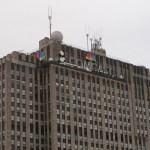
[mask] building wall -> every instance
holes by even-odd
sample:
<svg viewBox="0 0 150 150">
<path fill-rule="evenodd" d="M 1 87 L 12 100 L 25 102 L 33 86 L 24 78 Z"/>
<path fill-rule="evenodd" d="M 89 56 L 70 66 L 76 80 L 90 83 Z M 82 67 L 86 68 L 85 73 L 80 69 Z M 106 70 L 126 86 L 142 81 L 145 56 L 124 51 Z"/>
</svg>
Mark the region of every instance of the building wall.
<svg viewBox="0 0 150 150">
<path fill-rule="evenodd" d="M 46 38 L 40 42 L 40 47 L 46 54 L 45 60 L 40 62 L 39 60 L 34 58 L 34 53 L 28 55 L 16 52 L 9 54 L 0 60 L 0 146 L 0 150 L 26 150 L 82 150 L 97 150 L 101 149 L 120 150 L 126 149 L 133 150 L 141 149 L 146 150 L 150 147 L 150 83 L 149 69 L 124 62 L 107 57 L 106 52 L 104 56 L 105 49 L 97 50 L 95 63 L 89 62 L 93 66 L 93 70 L 88 69 L 85 65 L 85 56 L 87 52 L 74 47 L 65 45 L 58 42 L 54 42 Z M 65 54 L 65 63 L 61 63 L 59 60 L 61 49 Z M 53 61 L 48 60 L 52 57 Z"/>
</svg>

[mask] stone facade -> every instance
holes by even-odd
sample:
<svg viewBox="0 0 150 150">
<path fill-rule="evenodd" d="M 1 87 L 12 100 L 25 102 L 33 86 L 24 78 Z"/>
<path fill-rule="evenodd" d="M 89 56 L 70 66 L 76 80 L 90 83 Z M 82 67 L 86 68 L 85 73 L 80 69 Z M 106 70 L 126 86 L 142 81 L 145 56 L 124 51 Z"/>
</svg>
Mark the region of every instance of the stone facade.
<svg viewBox="0 0 150 150">
<path fill-rule="evenodd" d="M 40 61 L 34 57 L 34 54 L 27 55 L 19 52 L 13 52 L 0 60 L 0 146 L 0 150 L 108 150 L 149 150 L 150 144 L 150 80 L 149 69 L 142 66 L 137 66 L 107 57 L 105 49 L 96 49 L 94 54 L 96 57 L 96 62 L 90 62 L 85 59 L 87 52 L 61 43 L 47 38 L 39 42 L 40 49 L 45 52 L 45 60 Z M 65 62 L 59 62 L 60 51 L 64 51 Z"/>
</svg>

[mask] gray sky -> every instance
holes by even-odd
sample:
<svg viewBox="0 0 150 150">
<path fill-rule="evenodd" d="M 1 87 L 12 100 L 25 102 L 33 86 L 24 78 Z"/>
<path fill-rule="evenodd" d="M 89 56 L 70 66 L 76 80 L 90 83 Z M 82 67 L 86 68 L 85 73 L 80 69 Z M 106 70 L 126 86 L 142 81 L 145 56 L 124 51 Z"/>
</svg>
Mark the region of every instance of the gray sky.
<svg viewBox="0 0 150 150">
<path fill-rule="evenodd" d="M 38 49 L 38 42 L 45 37 L 49 36 L 48 6 L 49 2 L 51 4 L 53 11 L 52 27 L 52 31 L 58 30 L 62 32 L 64 37 L 64 42 L 73 45 L 86 49 L 86 32 L 89 32 L 91 38 L 94 34 L 99 35 L 102 30 L 102 34 L 103 40 L 102 41 L 103 47 L 106 51 L 109 56 L 127 61 L 136 65 L 143 65 L 150 69 L 150 57 L 149 59 L 150 51 L 150 0 L 50 0 L 0 0 L 0 58 L 11 52 L 17 50 L 24 50 L 28 52 Z"/>
</svg>

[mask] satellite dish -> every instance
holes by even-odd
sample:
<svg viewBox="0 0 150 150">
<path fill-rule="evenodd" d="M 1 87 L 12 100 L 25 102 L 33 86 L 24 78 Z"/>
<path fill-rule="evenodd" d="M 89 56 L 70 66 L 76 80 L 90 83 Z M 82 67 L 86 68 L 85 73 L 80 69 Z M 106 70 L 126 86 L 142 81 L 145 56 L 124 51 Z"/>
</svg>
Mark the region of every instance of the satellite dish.
<svg viewBox="0 0 150 150">
<path fill-rule="evenodd" d="M 64 53 L 61 49 L 60 54 L 62 56 L 64 56 Z"/>
<path fill-rule="evenodd" d="M 60 62 L 64 62 L 65 60 L 65 58 L 64 57 L 60 57 Z"/>
<path fill-rule="evenodd" d="M 51 34 L 51 38 L 52 40 L 62 42 L 63 38 L 63 34 L 59 31 L 55 31 Z"/>
</svg>

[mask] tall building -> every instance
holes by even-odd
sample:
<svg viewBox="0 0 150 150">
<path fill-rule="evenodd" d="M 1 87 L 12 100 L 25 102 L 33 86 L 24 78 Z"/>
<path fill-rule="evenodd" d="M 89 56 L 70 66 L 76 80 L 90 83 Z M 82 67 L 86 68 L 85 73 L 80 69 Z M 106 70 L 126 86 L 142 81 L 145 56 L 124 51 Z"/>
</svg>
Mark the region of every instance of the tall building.
<svg viewBox="0 0 150 150">
<path fill-rule="evenodd" d="M 20 53 L 15 51 L 0 59 L 0 150 L 150 150 L 150 77 L 149 70 L 143 66 L 138 66 L 107 57 L 106 52 L 101 46 L 99 41 L 92 42 L 92 52 L 88 52 L 62 43 L 63 35 L 59 32 L 54 32 L 50 38 L 45 38 L 39 42 L 39 49 L 41 50 L 31 54 Z"/>
</svg>

